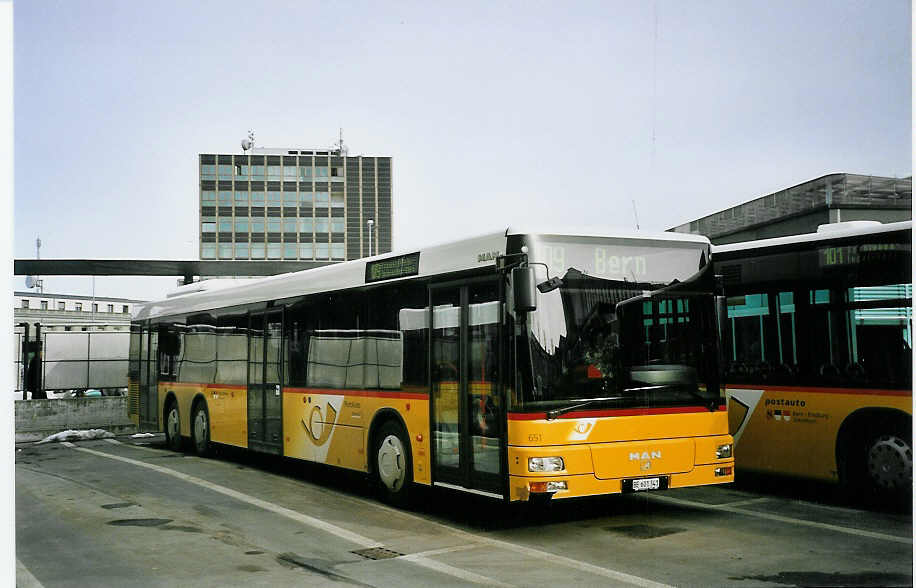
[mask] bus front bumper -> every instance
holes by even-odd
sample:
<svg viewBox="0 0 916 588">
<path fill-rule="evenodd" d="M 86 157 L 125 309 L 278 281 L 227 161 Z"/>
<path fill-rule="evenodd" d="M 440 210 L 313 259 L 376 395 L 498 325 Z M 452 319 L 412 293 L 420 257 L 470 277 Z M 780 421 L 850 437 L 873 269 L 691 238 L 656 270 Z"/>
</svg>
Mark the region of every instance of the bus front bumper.
<svg viewBox="0 0 916 588">
<path fill-rule="evenodd" d="M 728 483 L 734 481 L 734 460 L 729 460 L 711 464 L 697 465 L 689 472 L 665 474 L 654 474 L 646 477 L 599 479 L 594 473 L 574 475 L 525 476 L 509 475 L 509 485 L 510 501 L 526 501 L 534 497 L 549 497 L 556 499 L 636 492 L 633 487 L 646 486 L 650 488 L 656 485 L 650 480 L 659 478 L 658 487 L 670 489 L 674 488 Z M 647 484 L 631 483 L 635 480 L 649 480 Z"/>
</svg>

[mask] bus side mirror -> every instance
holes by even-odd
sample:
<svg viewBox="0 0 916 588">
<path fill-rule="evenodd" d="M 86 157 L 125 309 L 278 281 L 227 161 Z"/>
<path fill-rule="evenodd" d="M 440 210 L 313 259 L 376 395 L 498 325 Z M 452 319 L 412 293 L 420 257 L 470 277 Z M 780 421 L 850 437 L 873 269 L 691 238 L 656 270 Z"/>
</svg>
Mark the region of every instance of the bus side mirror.
<svg viewBox="0 0 916 588">
<path fill-rule="evenodd" d="M 536 301 L 536 279 L 533 266 L 513 268 L 512 273 L 514 308 L 516 313 L 529 312 L 536 310 L 537 306 Z"/>
</svg>

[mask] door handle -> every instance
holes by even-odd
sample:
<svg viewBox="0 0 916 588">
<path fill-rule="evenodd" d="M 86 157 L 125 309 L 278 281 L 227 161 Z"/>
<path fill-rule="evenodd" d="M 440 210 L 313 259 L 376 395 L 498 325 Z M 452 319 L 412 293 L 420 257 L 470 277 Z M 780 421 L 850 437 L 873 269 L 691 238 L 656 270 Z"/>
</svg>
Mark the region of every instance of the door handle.
<svg viewBox="0 0 916 588">
<path fill-rule="evenodd" d="M 280 395 L 280 386 L 281 385 L 277 384 L 275 386 L 275 395 L 279 397 Z"/>
</svg>

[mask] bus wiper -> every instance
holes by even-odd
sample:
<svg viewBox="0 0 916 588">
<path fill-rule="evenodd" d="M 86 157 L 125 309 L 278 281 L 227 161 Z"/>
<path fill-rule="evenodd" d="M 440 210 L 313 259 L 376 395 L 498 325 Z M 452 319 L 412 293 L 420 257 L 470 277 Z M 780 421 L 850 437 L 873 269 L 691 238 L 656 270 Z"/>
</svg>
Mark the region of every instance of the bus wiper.
<svg viewBox="0 0 916 588">
<path fill-rule="evenodd" d="M 717 400 L 705 397 L 698 392 L 691 389 L 687 388 L 683 390 L 693 397 L 701 401 L 702 405 L 711 412 L 715 412 L 716 410 Z M 677 385 L 671 384 L 663 384 L 661 385 L 654 385 L 629 388 L 624 389 L 625 392 L 635 392 L 650 391 L 673 388 L 677 388 Z"/>
<path fill-rule="evenodd" d="M 617 396 L 613 397 L 595 398 L 578 404 L 551 410 L 546 412 L 547 420 L 552 420 L 562 415 L 570 412 L 599 402 L 615 400 L 620 400 L 624 398 L 623 396 Z"/>
</svg>

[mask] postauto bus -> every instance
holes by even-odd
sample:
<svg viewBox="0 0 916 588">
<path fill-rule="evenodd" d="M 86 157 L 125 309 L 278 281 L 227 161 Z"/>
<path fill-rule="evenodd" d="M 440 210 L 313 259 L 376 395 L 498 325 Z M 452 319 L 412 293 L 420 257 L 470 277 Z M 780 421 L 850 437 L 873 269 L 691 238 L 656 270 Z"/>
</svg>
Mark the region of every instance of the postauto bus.
<svg viewBox="0 0 916 588">
<path fill-rule="evenodd" d="M 133 319 L 130 358 L 130 413 L 142 429 L 164 431 L 168 445 L 177 450 L 188 440 L 196 453 L 205 454 L 215 442 L 368 473 L 386 499 L 402 504 L 414 485 L 436 485 L 513 501 L 644 491 L 733 481 L 734 465 L 719 366 L 717 309 L 709 241 L 690 235 L 590 235 L 521 232 L 510 229 L 411 252 L 376 256 L 263 279 L 224 289 L 198 284 L 195 291 L 145 305 Z"/>
<path fill-rule="evenodd" d="M 910 500 L 912 492 L 912 222 L 883 223 L 859 221 L 822 226 L 817 233 L 732 244 L 713 247 L 716 271 L 723 275 L 727 292 L 728 328 L 724 343 L 731 429 L 737 445 L 738 467 L 746 470 L 843 484 L 853 497 L 877 500 Z"/>
</svg>

